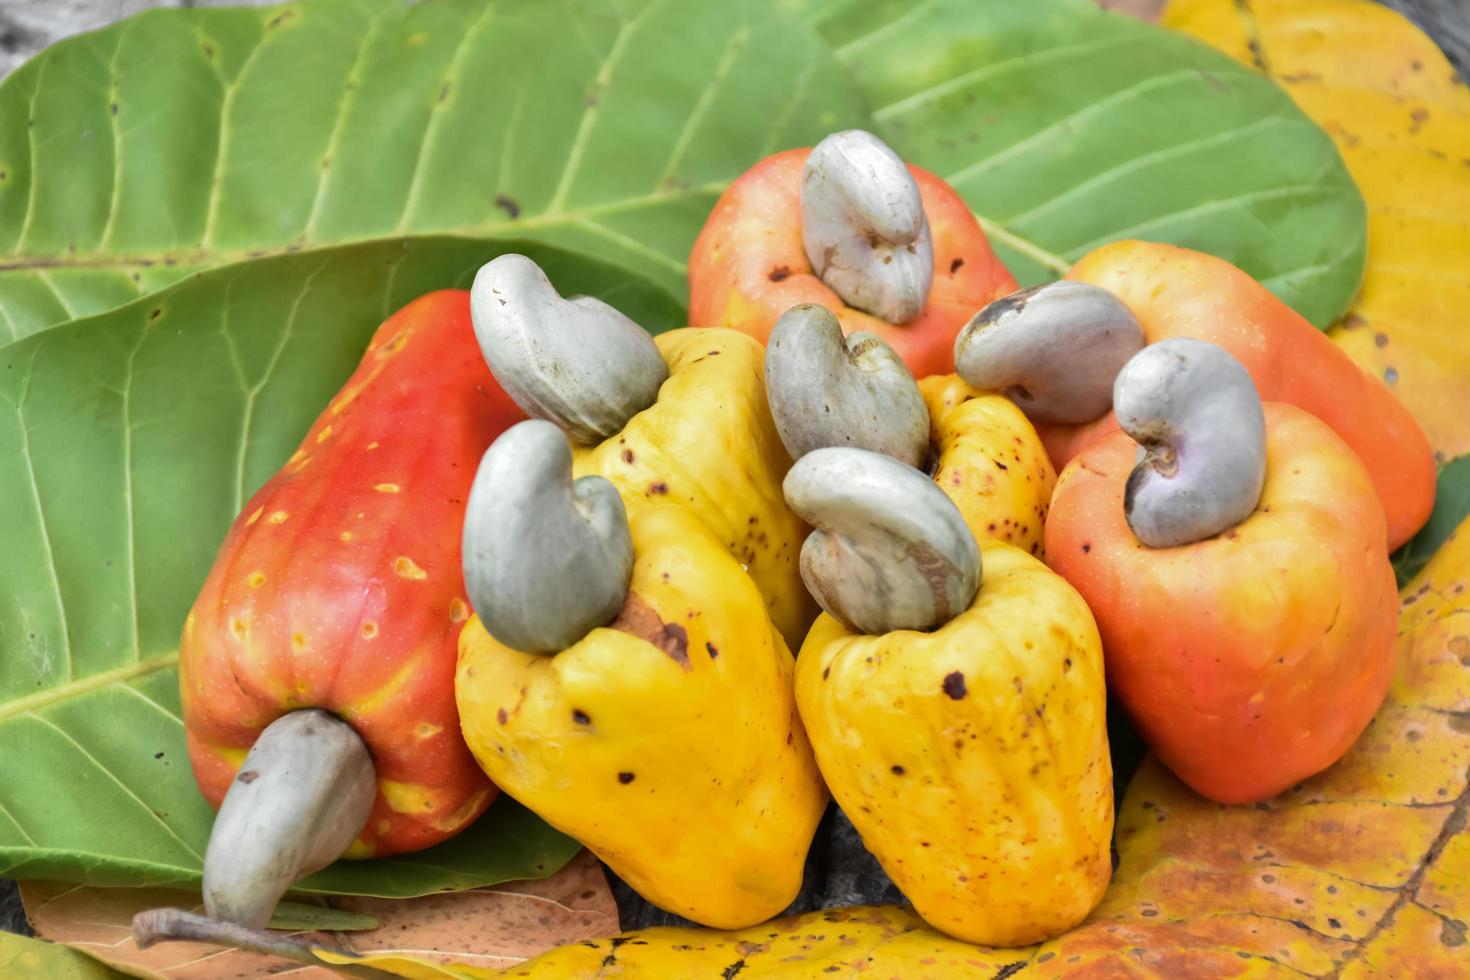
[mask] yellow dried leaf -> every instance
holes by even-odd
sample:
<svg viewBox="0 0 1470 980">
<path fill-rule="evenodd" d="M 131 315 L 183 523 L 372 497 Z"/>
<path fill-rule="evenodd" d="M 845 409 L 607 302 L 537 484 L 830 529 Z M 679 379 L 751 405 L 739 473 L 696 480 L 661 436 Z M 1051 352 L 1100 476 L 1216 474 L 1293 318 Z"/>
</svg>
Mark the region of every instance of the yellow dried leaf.
<svg viewBox="0 0 1470 980">
<path fill-rule="evenodd" d="M 1470 94 L 1437 46 L 1402 16 L 1370 0 L 1173 0 L 1165 11 L 1163 23 L 1192 34 L 1272 77 L 1334 138 L 1369 207 L 1367 272 L 1357 302 L 1330 334 L 1363 368 L 1386 379 L 1423 427 L 1442 461 L 1470 451 L 1470 344 L 1466 344 L 1466 323 L 1470 316 Z"/>
<path fill-rule="evenodd" d="M 910 910 L 892 907 L 855 907 L 805 914 L 738 931 L 724 932 L 694 928 L 656 928 L 600 941 L 577 943 L 556 949 L 523 964 L 501 970 L 423 972 L 424 965 L 400 958 L 350 958 L 328 951 L 317 951 L 324 962 L 373 967 L 420 980 L 446 978 L 577 978 L 608 975 L 622 978 L 737 977 L 742 980 L 766 978 L 845 976 L 903 977 L 907 980 L 946 977 L 1006 976 L 1027 962 L 1028 951 L 986 949 L 948 938 L 929 928 Z"/>
</svg>

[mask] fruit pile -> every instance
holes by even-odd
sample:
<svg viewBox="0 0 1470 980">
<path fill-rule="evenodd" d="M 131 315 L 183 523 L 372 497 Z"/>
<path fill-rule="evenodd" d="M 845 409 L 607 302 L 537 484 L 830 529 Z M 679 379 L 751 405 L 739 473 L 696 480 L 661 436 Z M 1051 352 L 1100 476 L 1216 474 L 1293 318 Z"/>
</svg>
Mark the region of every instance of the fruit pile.
<svg viewBox="0 0 1470 980">
<path fill-rule="evenodd" d="M 259 929 L 294 880 L 334 860 L 424 848 L 466 827 L 501 789 L 589 848 L 652 904 L 726 930 L 766 921 L 791 903 L 829 793 L 921 917 L 954 938 L 1019 947 L 1066 932 L 1095 908 L 1108 884 L 1114 809 L 1105 694 L 1115 695 L 1160 759 L 1201 796 L 1227 805 L 1262 801 L 1341 759 L 1384 701 L 1393 667 L 1397 598 L 1388 556 L 1429 518 L 1436 468 L 1425 436 L 1385 387 L 1247 274 L 1207 254 L 1131 240 L 1086 255 L 1064 280 L 1020 291 L 955 191 L 859 130 L 763 160 L 725 191 L 689 259 L 691 326 L 653 337 L 616 309 L 590 297 L 564 297 L 528 257 L 504 254 L 481 268 L 470 291 L 424 296 L 384 323 L 358 369 L 284 468 L 238 516 L 183 632 L 181 684 L 195 777 L 219 815 L 206 860 L 205 907 L 213 919 Z M 430 587 L 436 569 L 463 565 L 462 588 Z"/>
</svg>

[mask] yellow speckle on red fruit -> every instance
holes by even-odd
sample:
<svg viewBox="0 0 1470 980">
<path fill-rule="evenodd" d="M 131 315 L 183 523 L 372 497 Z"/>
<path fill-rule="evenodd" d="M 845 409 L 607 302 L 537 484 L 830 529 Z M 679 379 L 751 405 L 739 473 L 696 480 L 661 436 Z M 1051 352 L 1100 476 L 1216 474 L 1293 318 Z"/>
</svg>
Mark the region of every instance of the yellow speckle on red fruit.
<svg viewBox="0 0 1470 980">
<path fill-rule="evenodd" d="M 353 533 L 350 531 L 342 531 L 339 535 L 339 540 L 343 542 L 350 542 L 353 538 Z"/>
<path fill-rule="evenodd" d="M 467 620 L 469 616 L 469 607 L 464 601 L 458 598 L 451 600 L 449 613 L 451 622 L 456 623 L 461 623 Z"/>
<path fill-rule="evenodd" d="M 316 437 L 316 442 L 319 444 L 324 442 L 331 437 L 333 429 L 331 425 L 329 424 L 320 431 Z"/>
<path fill-rule="evenodd" d="M 416 726 L 414 730 L 414 734 L 416 738 L 422 740 L 431 738 L 442 732 L 443 728 L 439 725 L 423 722 Z"/>
<path fill-rule="evenodd" d="M 253 588 L 257 588 L 264 584 L 266 580 L 266 576 L 262 573 L 257 571 L 251 574 L 247 579 L 249 586 Z"/>
<path fill-rule="evenodd" d="M 256 523 L 262 514 L 264 508 L 262 507 L 257 509 L 250 514 L 246 521 L 246 526 L 250 526 Z"/>
<path fill-rule="evenodd" d="M 291 638 L 291 644 L 293 648 L 298 651 L 306 650 L 307 644 L 307 637 L 303 632 L 297 631 L 292 633 Z"/>
<path fill-rule="evenodd" d="M 283 510 L 276 510 L 271 513 L 267 519 L 270 524 L 279 524 L 283 523 L 289 518 L 289 514 Z"/>
<path fill-rule="evenodd" d="M 406 556 L 398 556 L 393 563 L 394 573 L 400 577 L 412 580 L 423 580 L 427 578 L 427 572 L 410 558 Z"/>
<path fill-rule="evenodd" d="M 364 639 L 373 639 L 378 633 L 378 627 L 376 622 L 372 621 L 366 621 L 361 628 L 361 634 Z"/>
<path fill-rule="evenodd" d="M 374 441 L 367 444 L 366 449 L 370 451 L 379 448 L 380 442 Z"/>
<path fill-rule="evenodd" d="M 401 490 L 398 484 L 385 482 L 377 484 L 373 487 L 376 491 L 384 493 L 396 494 Z"/>
</svg>

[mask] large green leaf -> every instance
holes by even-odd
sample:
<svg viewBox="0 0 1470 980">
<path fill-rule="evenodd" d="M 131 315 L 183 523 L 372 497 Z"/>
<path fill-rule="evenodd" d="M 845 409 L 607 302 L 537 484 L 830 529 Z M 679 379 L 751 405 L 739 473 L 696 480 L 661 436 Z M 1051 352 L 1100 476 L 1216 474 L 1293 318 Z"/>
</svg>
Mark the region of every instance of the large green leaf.
<svg viewBox="0 0 1470 980">
<path fill-rule="evenodd" d="M 1057 277 L 1090 248 L 1118 238 L 1137 237 L 1189 246 L 1224 257 L 1250 272 L 1320 328 L 1335 322 L 1357 290 L 1365 262 L 1366 218 L 1362 200 L 1330 139 L 1276 85 L 1212 49 L 1158 27 L 1102 11 L 1086 0 L 796 0 L 864 86 L 879 130 L 904 156 L 949 179 L 976 211 L 1012 271 L 1026 284 Z"/>
<path fill-rule="evenodd" d="M 723 186 L 763 155 L 866 120 L 860 94 L 814 30 L 758 0 L 434 0 L 309 0 L 285 7 L 154 11 L 50 48 L 0 85 L 0 341 L 115 307 L 205 268 L 258 256 L 432 233 L 531 240 L 570 248 L 651 277 L 675 295 L 683 295 L 686 254 Z"/>
<path fill-rule="evenodd" d="M 195 789 L 184 746 L 175 668 L 181 623 L 240 504 L 279 467 L 359 358 L 373 327 L 393 309 L 435 287 L 467 283 L 477 267 L 500 250 L 522 250 L 540 262 L 560 289 L 601 296 L 655 330 L 677 322 L 681 310 L 671 296 L 624 271 L 529 242 L 486 243 L 445 237 L 352 246 L 270 258 L 209 271 L 107 314 L 51 329 L 0 349 L 0 601 L 0 874 L 134 885 L 197 881 L 212 816 Z M 316 890 L 398 896 L 550 873 L 575 852 L 576 846 L 506 799 L 463 836 L 428 852 L 375 862 L 338 865 L 307 883 Z"/>
</svg>

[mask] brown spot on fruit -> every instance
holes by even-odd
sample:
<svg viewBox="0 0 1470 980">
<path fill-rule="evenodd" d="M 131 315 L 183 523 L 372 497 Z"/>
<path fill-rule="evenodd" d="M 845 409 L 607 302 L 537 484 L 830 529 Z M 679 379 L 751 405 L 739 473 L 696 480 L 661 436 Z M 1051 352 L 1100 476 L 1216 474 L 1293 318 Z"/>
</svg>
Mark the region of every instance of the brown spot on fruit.
<svg viewBox="0 0 1470 980">
<path fill-rule="evenodd" d="M 662 481 L 658 481 L 651 484 L 649 489 L 650 493 L 657 495 L 667 495 L 669 491 L 668 484 Z"/>
<path fill-rule="evenodd" d="M 508 713 L 503 707 L 497 710 L 497 720 L 499 724 L 504 725 L 508 722 Z"/>
<path fill-rule="evenodd" d="M 626 448 L 622 450 L 621 457 L 624 462 L 628 464 L 634 463 L 635 457 L 633 450 Z"/>
<path fill-rule="evenodd" d="M 944 693 L 953 700 L 959 700 L 965 698 L 967 694 L 967 689 L 963 672 L 956 671 L 948 674 L 944 677 L 941 685 Z"/>
<path fill-rule="evenodd" d="M 252 770 L 247 770 L 240 773 L 237 777 L 237 781 L 245 784 L 249 784 L 256 780 L 259 776 L 258 771 Z"/>
<path fill-rule="evenodd" d="M 687 672 L 693 670 L 688 655 L 688 632 L 682 625 L 664 622 L 652 606 L 635 593 L 630 592 L 616 619 L 610 624 L 611 628 L 630 634 L 644 640 L 662 651 Z"/>
<path fill-rule="evenodd" d="M 634 781 L 635 777 L 634 773 L 624 771 L 626 772 L 619 772 L 617 776 L 618 782 L 623 785 L 627 785 Z"/>
<path fill-rule="evenodd" d="M 949 272 L 952 275 L 965 265 L 965 260 L 961 257 L 957 257 L 951 261 Z"/>
<path fill-rule="evenodd" d="M 711 642 L 706 642 L 705 647 L 710 659 L 717 659 L 719 655 L 719 652 L 716 646 Z"/>
<path fill-rule="evenodd" d="M 896 775 L 904 775 L 906 771 L 902 765 L 893 765 L 891 768 L 891 772 Z"/>
<path fill-rule="evenodd" d="M 780 265 L 773 268 L 770 272 L 768 277 L 771 282 L 781 282 L 790 277 L 791 271 L 789 267 L 785 265 Z"/>
<path fill-rule="evenodd" d="M 580 725 L 588 725 L 591 723 L 590 716 L 580 709 L 573 709 L 572 714 L 572 718 L 574 722 Z"/>
</svg>

